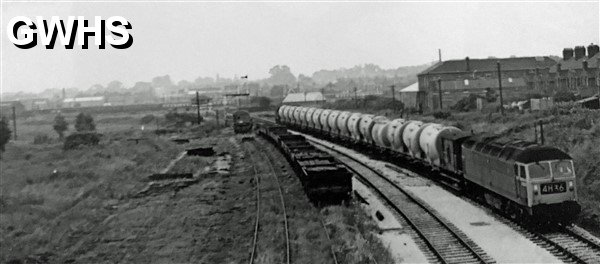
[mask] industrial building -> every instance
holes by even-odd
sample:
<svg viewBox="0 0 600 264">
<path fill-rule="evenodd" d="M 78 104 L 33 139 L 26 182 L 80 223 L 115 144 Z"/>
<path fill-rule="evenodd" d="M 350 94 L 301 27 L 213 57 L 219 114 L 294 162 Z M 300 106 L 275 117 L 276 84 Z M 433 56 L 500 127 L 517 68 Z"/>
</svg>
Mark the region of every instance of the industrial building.
<svg viewBox="0 0 600 264">
<path fill-rule="evenodd" d="M 547 87 L 545 82 L 549 79 L 550 69 L 557 62 L 549 57 L 521 57 L 501 58 L 473 59 L 467 57 L 462 60 L 451 60 L 439 62 L 418 75 L 418 90 L 423 93 L 426 98 L 423 102 L 422 109 L 428 111 L 434 111 L 440 109 L 439 96 L 442 95 L 442 108 L 449 108 L 459 100 L 472 94 L 483 95 L 496 93 L 499 88 L 497 63 L 501 68 L 502 86 L 507 97 L 524 95 L 530 93 L 544 93 Z M 441 92 L 439 88 L 441 83 Z"/>
</svg>

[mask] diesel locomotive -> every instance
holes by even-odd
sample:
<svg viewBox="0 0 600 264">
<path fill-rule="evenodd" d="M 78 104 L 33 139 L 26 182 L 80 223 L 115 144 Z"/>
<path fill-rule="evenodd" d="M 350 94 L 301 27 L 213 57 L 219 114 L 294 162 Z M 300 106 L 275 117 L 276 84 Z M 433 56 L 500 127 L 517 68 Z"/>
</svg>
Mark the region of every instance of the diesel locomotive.
<svg viewBox="0 0 600 264">
<path fill-rule="evenodd" d="M 576 177 L 572 159 L 568 154 L 554 147 L 542 145 L 521 140 L 486 134 L 473 135 L 455 127 L 413 120 L 399 119 L 390 120 L 386 117 L 343 111 L 306 107 L 282 105 L 276 112 L 277 122 L 294 129 L 347 144 L 376 151 L 392 157 L 399 163 L 419 164 L 445 183 L 502 211 L 515 218 L 549 222 L 569 222 L 580 212 L 580 206 L 577 201 Z"/>
<path fill-rule="evenodd" d="M 252 119 L 247 111 L 245 111 L 240 110 L 233 113 L 232 118 L 234 133 L 247 133 L 251 132 L 253 126 Z"/>
</svg>

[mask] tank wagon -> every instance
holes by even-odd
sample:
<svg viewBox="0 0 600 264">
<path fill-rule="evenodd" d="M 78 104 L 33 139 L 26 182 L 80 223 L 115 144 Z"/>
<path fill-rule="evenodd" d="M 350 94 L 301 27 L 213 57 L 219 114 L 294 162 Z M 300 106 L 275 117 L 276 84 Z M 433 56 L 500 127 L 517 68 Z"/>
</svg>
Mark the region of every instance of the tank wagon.
<svg viewBox="0 0 600 264">
<path fill-rule="evenodd" d="M 319 204 L 328 204 L 344 202 L 349 200 L 352 188 L 352 173 L 341 163 L 336 159 L 327 153 L 316 148 L 311 144 L 302 136 L 289 133 L 286 127 L 280 126 L 273 126 L 264 124 L 258 129 L 258 133 L 273 143 L 284 155 L 298 176 L 309 199 Z"/>
<path fill-rule="evenodd" d="M 541 145 L 531 142 L 492 135 L 473 135 L 455 127 L 412 120 L 399 119 L 389 120 L 387 118 L 358 113 L 338 113 L 336 121 L 329 118 L 334 111 L 327 109 L 315 109 L 306 129 L 286 120 L 282 115 L 277 118 L 280 123 L 291 128 L 362 148 L 384 153 L 386 157 L 401 165 L 409 165 L 426 171 L 441 182 L 481 201 L 516 218 L 548 222 L 569 222 L 580 212 L 580 206 L 577 201 L 576 177 L 572 159 L 568 154 L 554 147 Z M 278 112 L 284 113 L 291 106 L 283 105 Z M 336 131 L 331 131 L 331 124 L 335 124 Z"/>
<path fill-rule="evenodd" d="M 241 111 L 241 110 L 233 113 L 232 117 L 233 119 L 233 128 L 235 133 L 248 133 L 252 130 L 253 122 L 252 124 L 252 119 L 247 111 Z"/>
</svg>

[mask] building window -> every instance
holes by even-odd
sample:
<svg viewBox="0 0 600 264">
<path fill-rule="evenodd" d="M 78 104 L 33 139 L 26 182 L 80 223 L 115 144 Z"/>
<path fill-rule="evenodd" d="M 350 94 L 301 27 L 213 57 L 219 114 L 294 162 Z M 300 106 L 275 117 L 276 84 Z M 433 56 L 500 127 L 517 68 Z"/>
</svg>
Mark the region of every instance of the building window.
<svg viewBox="0 0 600 264">
<path fill-rule="evenodd" d="M 464 85 L 467 86 L 469 86 L 469 80 L 467 79 L 464 80 Z"/>
</svg>

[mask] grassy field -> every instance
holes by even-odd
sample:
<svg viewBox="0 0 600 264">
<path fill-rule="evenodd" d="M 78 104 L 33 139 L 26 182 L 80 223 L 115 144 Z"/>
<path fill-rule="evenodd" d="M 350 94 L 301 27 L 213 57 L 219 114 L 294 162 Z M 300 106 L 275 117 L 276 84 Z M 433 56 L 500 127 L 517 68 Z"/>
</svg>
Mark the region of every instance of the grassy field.
<svg viewBox="0 0 600 264">
<path fill-rule="evenodd" d="M 8 144 L 0 160 L 0 262 L 31 263 L 59 262 L 86 263 L 112 263 L 119 262 L 236 263 L 247 260 L 254 214 L 250 159 L 238 159 L 231 128 L 219 130 L 209 118 L 202 125 L 177 128 L 177 132 L 158 136 L 154 134 L 155 122 L 141 129 L 141 119 L 149 114 L 163 117 L 163 112 L 131 114 L 127 113 L 94 116 L 98 133 L 103 135 L 98 146 L 85 146 L 72 150 L 63 150 L 62 145 L 52 127 L 54 115 L 36 116 L 18 120 L 19 139 Z M 389 263 L 389 256 L 373 234 L 376 232 L 374 224 L 356 205 L 328 207 L 322 210 L 323 218 L 332 233 L 334 246 L 345 263 L 366 263 L 372 255 L 381 263 Z M 185 149 L 198 146 L 213 146 L 217 153 L 228 152 L 235 157 L 231 175 L 201 174 L 195 183 L 183 189 L 164 181 L 149 190 L 148 176 L 163 170 Z M 309 204 L 294 175 L 285 178 L 296 184 L 298 214 L 289 220 L 299 229 L 292 235 L 296 242 L 310 248 L 316 235 L 322 236 L 318 210 Z M 174 164 L 169 172 L 190 173 L 207 170 L 216 157 L 185 157 Z M 39 144 L 33 144 L 34 136 L 47 134 L 52 140 Z M 321 255 L 298 250 L 297 254 L 308 254 L 317 262 L 322 261 L 318 256 L 328 256 L 330 252 L 324 251 Z M 169 139 L 174 138 L 195 138 L 188 144 L 179 145 Z M 72 133 L 75 114 L 65 116 L 71 127 L 67 134 Z M 329 244 L 314 244 L 321 249 L 329 249 Z M 168 123 L 159 119 L 160 129 Z"/>
</svg>

